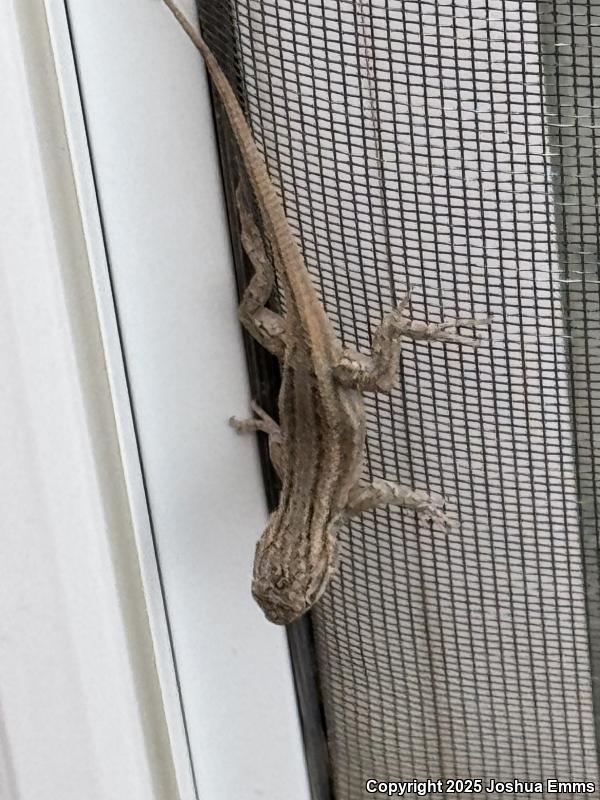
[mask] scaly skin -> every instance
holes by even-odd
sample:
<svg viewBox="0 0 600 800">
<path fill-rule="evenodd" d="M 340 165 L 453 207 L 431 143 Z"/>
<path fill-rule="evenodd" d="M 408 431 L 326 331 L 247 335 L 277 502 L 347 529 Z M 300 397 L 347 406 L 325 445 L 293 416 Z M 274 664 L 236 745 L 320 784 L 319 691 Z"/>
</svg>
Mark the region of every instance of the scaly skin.
<svg viewBox="0 0 600 800">
<path fill-rule="evenodd" d="M 238 431 L 261 430 L 269 434 L 273 462 L 283 482 L 279 502 L 257 544 L 251 592 L 269 619 L 278 624 L 289 624 L 311 608 L 326 588 L 338 562 L 338 528 L 347 518 L 388 503 L 398 505 L 447 526 L 442 503 L 426 493 L 382 479 L 366 485 L 360 481 L 365 445 L 365 413 L 362 391 L 391 391 L 397 376 L 401 338 L 475 344 L 456 333 L 456 326 L 475 327 L 489 321 L 470 320 L 431 324 L 411 322 L 404 314 L 408 298 L 385 317 L 375 336 L 371 358 L 341 345 L 320 302 L 284 210 L 236 96 L 210 48 L 172 0 L 164 0 L 200 53 L 229 121 L 274 259 L 272 264 L 267 256 L 260 233 L 240 189 L 237 193 L 243 245 L 256 271 L 240 304 L 240 319 L 252 335 L 282 361 L 282 383 L 279 398 L 280 427 L 257 408 L 257 418 L 245 421 L 230 420 Z M 274 286 L 274 269 L 284 295 L 286 312 L 284 319 L 265 307 Z"/>
</svg>

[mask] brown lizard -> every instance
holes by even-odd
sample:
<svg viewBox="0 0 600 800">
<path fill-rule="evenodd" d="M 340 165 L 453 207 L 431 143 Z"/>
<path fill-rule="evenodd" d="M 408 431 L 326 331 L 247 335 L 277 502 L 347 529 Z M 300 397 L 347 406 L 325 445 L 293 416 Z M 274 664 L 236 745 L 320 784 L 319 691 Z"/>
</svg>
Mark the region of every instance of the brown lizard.
<svg viewBox="0 0 600 800">
<path fill-rule="evenodd" d="M 387 480 L 361 481 L 365 444 L 365 417 L 363 391 L 391 392 L 396 380 L 402 336 L 417 340 L 476 344 L 478 340 L 459 336 L 456 328 L 488 325 L 490 320 L 465 319 L 431 324 L 413 321 L 406 316 L 407 296 L 397 308 L 385 315 L 374 336 L 370 358 L 340 343 L 314 288 L 298 244 L 241 107 L 230 84 L 205 41 L 172 0 L 164 0 L 200 53 L 229 121 L 272 254 L 269 260 L 257 225 L 238 188 L 237 198 L 243 245 L 255 271 L 238 308 L 241 322 L 257 341 L 280 359 L 283 370 L 279 401 L 280 426 L 255 405 L 256 418 L 244 421 L 230 420 L 238 431 L 262 431 L 268 434 L 272 461 L 282 483 L 279 502 L 257 544 L 253 572 L 252 593 L 268 618 L 275 623 L 287 625 L 310 609 L 323 593 L 338 563 L 338 529 L 346 519 L 387 504 L 397 505 L 447 526 L 442 501 L 424 492 Z M 275 272 L 285 299 L 285 316 L 265 308 L 274 288 Z"/>
</svg>

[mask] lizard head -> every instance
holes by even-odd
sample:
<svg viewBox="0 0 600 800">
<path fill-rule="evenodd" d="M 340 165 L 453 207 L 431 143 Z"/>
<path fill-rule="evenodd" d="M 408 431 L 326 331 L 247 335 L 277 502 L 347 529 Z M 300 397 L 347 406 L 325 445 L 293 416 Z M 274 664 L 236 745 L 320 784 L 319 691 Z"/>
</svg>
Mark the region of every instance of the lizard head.
<svg viewBox="0 0 600 800">
<path fill-rule="evenodd" d="M 252 594 L 268 619 L 275 624 L 284 625 L 290 624 L 304 614 L 311 606 L 298 595 L 294 598 L 291 593 L 283 589 L 271 586 L 267 580 L 254 578 L 252 586 Z"/>
<path fill-rule="evenodd" d="M 327 587 L 338 562 L 338 550 L 332 537 L 328 537 L 328 544 L 319 558 L 309 565 L 304 554 L 296 553 L 286 553 L 284 557 L 280 548 L 266 546 L 259 540 L 256 552 L 252 585 L 252 594 L 268 619 L 275 624 L 288 625 L 306 613 L 319 599 Z"/>
</svg>

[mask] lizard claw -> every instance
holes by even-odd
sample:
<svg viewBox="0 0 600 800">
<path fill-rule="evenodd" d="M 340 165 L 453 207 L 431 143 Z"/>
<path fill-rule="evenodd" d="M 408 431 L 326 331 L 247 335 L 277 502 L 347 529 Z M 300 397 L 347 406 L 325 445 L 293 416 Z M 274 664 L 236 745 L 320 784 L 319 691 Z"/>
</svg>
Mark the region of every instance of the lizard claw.
<svg viewBox="0 0 600 800">
<path fill-rule="evenodd" d="M 237 433 L 242 433 L 246 432 L 246 426 L 247 420 L 241 420 L 234 416 L 230 416 L 228 420 L 228 424 L 235 429 Z"/>
<path fill-rule="evenodd" d="M 411 494 L 409 502 L 407 506 L 412 507 L 418 517 L 438 524 L 443 527 L 446 533 L 452 530 L 452 523 L 446 512 L 446 498 L 419 490 L 413 490 Z"/>
</svg>

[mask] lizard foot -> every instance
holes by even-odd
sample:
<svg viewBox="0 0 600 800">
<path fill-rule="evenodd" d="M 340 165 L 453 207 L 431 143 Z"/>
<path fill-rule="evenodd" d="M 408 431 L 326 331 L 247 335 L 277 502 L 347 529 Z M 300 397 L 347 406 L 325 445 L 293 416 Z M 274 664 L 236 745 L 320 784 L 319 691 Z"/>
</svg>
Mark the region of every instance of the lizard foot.
<svg viewBox="0 0 600 800">
<path fill-rule="evenodd" d="M 376 478 L 371 484 L 358 484 L 352 488 L 349 494 L 346 514 L 350 517 L 358 515 L 364 512 L 389 505 L 393 505 L 413 511 L 420 517 L 439 524 L 447 531 L 451 530 L 452 526 L 449 518 L 445 511 L 445 499 L 441 497 L 391 481 Z"/>
<path fill-rule="evenodd" d="M 251 406 L 252 410 L 256 415 L 256 417 L 241 420 L 234 416 L 230 417 L 228 421 L 231 427 L 241 434 L 252 432 L 260 431 L 272 436 L 280 436 L 280 429 L 277 423 L 256 403 L 252 401 Z"/>
<path fill-rule="evenodd" d="M 437 323 L 431 323 L 410 320 L 404 331 L 405 335 L 417 341 L 423 341 L 453 343 L 475 347 L 479 346 L 482 340 L 480 336 L 470 337 L 464 336 L 458 333 L 459 328 L 469 328 L 474 329 L 478 328 L 489 327 L 493 318 L 489 316 L 478 319 L 473 318 L 469 319 L 458 318 Z"/>
</svg>

